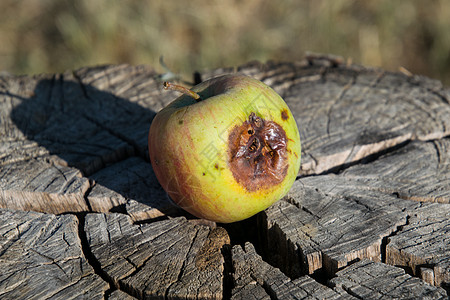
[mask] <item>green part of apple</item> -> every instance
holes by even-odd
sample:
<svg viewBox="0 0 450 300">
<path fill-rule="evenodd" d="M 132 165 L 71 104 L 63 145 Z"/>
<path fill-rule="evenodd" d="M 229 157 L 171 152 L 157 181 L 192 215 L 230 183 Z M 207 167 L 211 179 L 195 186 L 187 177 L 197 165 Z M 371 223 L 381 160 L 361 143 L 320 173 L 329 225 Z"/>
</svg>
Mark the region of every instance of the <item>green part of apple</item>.
<svg viewBox="0 0 450 300">
<path fill-rule="evenodd" d="M 240 75 L 226 75 L 205 81 L 191 89 L 201 97 L 197 100 L 187 95 L 182 95 L 158 113 L 152 122 L 149 133 L 149 154 L 154 171 L 161 185 L 175 203 L 197 217 L 223 223 L 235 222 L 248 218 L 265 209 L 285 195 L 291 187 L 297 176 L 300 166 L 301 149 L 299 133 L 296 122 L 284 100 L 267 85 L 255 79 Z"/>
</svg>

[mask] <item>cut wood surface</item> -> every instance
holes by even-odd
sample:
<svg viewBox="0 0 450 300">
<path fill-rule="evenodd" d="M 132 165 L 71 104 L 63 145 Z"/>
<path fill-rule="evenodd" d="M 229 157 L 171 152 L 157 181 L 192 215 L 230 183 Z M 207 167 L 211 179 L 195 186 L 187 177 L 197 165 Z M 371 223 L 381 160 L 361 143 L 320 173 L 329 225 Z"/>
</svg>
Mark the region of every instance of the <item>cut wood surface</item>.
<svg viewBox="0 0 450 300">
<path fill-rule="evenodd" d="M 66 299 L 71 298 L 102 299 L 105 292 L 109 287 L 108 283 L 104 281 L 97 275 L 84 256 L 78 232 L 78 220 L 75 216 L 69 215 L 58 216 L 33 212 L 12 211 L 2 209 L 0 213 L 0 271 L 0 299 Z"/>
<path fill-rule="evenodd" d="M 231 243 L 225 229 L 219 227 L 212 229 L 206 226 L 192 225 L 184 218 L 179 218 L 146 224 L 137 225 L 133 224 L 131 218 L 123 214 L 112 214 L 108 215 L 102 214 L 89 214 L 86 218 L 85 228 L 90 249 L 100 264 L 101 268 L 114 283 L 123 290 L 131 291 L 133 295 L 141 299 L 153 297 L 186 298 L 200 298 L 221 299 L 223 294 L 223 271 L 224 259 L 221 253 L 222 245 Z"/>
<path fill-rule="evenodd" d="M 343 270 L 338 272 L 336 277 L 330 280 L 330 285 L 334 287 L 334 290 L 348 293 L 355 296 L 359 299 L 448 299 L 447 295 L 443 290 L 434 288 L 417 278 L 412 277 L 406 273 L 403 269 L 367 260 L 363 260 Z"/>
<path fill-rule="evenodd" d="M 247 243 L 243 249 L 239 246 L 235 246 L 232 251 L 235 283 L 232 293 L 232 299 L 352 299 L 448 299 L 445 291 L 429 285 L 419 279 L 406 274 L 403 269 L 367 260 L 363 260 L 337 273 L 337 276 L 329 281 L 329 287 L 322 285 L 307 275 L 301 276 L 293 280 L 288 277 L 278 269 L 271 266 L 258 255 L 252 245 Z"/>
<path fill-rule="evenodd" d="M 284 63 L 251 63 L 236 68 L 211 70 L 200 73 L 202 80 L 229 72 L 245 74 L 266 82 L 286 100 L 299 126 L 302 144 L 302 164 L 299 176 L 287 196 L 253 218 L 236 224 L 226 225 L 196 219 L 173 204 L 157 181 L 148 159 L 147 136 L 152 119 L 159 110 L 176 98 L 176 93 L 162 90 L 161 75 L 150 67 L 125 65 L 90 67 L 62 74 L 29 76 L 0 75 L 0 299 L 7 299 L 98 299 L 194 298 L 275 299 L 364 299 L 368 298 L 445 299 L 450 288 L 450 90 L 432 79 L 346 64 L 339 57 L 309 56 L 304 61 Z"/>
<path fill-rule="evenodd" d="M 276 299 L 357 299 L 346 293 L 338 293 L 314 280 L 307 275 L 292 280 L 278 269 L 273 267 L 263 260 L 256 252 L 252 244 L 246 243 L 243 250 L 241 246 L 234 246 L 232 250 L 234 277 L 234 287 L 232 293 L 232 299 L 271 299 L 272 297 Z"/>
</svg>

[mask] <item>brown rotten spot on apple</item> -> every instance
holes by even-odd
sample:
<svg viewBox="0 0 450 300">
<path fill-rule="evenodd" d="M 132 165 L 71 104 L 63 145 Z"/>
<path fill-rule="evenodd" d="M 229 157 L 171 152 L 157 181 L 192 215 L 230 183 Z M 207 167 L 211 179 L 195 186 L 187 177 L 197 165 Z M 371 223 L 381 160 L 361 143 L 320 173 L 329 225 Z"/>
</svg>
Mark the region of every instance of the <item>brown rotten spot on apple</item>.
<svg viewBox="0 0 450 300">
<path fill-rule="evenodd" d="M 285 109 L 284 108 L 281 112 L 281 117 L 283 121 L 284 121 L 288 120 L 289 116 L 288 115 L 288 111 Z"/>
<path fill-rule="evenodd" d="M 263 189 L 268 189 L 281 183 L 287 174 L 288 166 L 287 141 L 286 134 L 282 127 L 275 122 L 262 119 L 252 112 L 247 120 L 241 125 L 236 125 L 232 130 L 229 136 L 229 162 L 232 173 L 236 181 L 251 192 Z"/>
</svg>

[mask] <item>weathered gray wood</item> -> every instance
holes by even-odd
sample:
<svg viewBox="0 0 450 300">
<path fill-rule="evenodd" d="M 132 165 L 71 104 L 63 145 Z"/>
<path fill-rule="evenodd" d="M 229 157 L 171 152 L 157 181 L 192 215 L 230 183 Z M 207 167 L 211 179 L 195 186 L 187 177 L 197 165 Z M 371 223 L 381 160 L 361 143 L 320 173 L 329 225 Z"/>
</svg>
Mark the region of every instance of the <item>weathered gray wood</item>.
<svg viewBox="0 0 450 300">
<path fill-rule="evenodd" d="M 155 114 L 178 96 L 176 92 L 167 92 L 162 89 L 162 82 L 158 79 L 159 75 L 152 68 L 141 66 L 118 65 L 120 66 L 108 66 L 96 68 L 84 68 L 75 72 L 75 77 L 83 91 L 83 97 L 87 99 L 88 105 L 82 108 L 82 114 L 88 116 L 94 123 L 98 124 L 105 130 L 124 141 L 133 146 L 137 153 L 147 158 L 147 139 L 149 126 Z M 92 112 L 101 110 L 100 114 Z"/>
<path fill-rule="evenodd" d="M 151 219 L 168 215 L 173 216 L 183 214 L 182 210 L 172 203 L 158 182 L 154 173 L 148 162 L 138 157 L 133 157 L 107 167 L 92 175 L 90 179 L 94 181 L 93 187 L 88 196 L 87 199 L 92 210 L 98 212 L 106 212 L 120 205 L 124 205 L 126 211 L 132 218 L 134 222 L 138 221 Z"/>
<path fill-rule="evenodd" d="M 270 208 L 264 214 L 263 223 L 268 224 L 265 238 L 269 251 L 276 249 L 277 256 L 272 256 L 273 261 L 289 274 L 295 275 L 323 270 L 330 276 L 356 259 L 369 258 L 375 261 L 383 261 L 395 265 L 403 265 L 415 269 L 417 265 L 436 265 L 436 279 L 427 281 L 438 286 L 449 284 L 448 258 L 450 254 L 450 233 L 446 222 L 429 221 L 435 234 L 429 234 L 421 230 L 422 223 L 405 227 L 410 220 L 416 220 L 417 209 L 422 206 L 421 210 L 432 220 L 448 220 L 450 215 L 450 205 L 437 203 L 430 206 L 413 200 L 448 203 L 450 198 L 450 151 L 446 150 L 450 144 L 447 139 L 437 141 L 427 142 L 414 142 L 367 164 L 353 166 L 337 175 L 327 175 L 306 177 L 296 181 L 285 201 L 281 201 Z M 399 245 L 390 245 L 390 239 L 384 240 L 392 234 L 399 234 L 391 239 L 396 240 L 402 236 L 411 243 L 405 250 Z M 417 251 L 418 257 L 412 260 L 410 251 Z M 414 243 L 418 243 L 417 248 L 410 248 Z M 408 227 L 407 234 L 402 233 Z M 389 250 L 385 253 L 386 244 Z"/>
<path fill-rule="evenodd" d="M 373 191 L 380 194 L 393 195 L 402 199 L 427 202 L 433 202 L 450 203 L 450 139 L 446 138 L 439 140 L 424 142 L 416 141 L 388 154 L 381 156 L 377 160 L 367 164 L 356 165 L 345 170 L 337 176 L 315 177 L 309 177 L 302 180 L 305 185 L 319 187 L 327 194 L 342 195 L 349 195 L 362 194 L 366 191 Z"/>
<path fill-rule="evenodd" d="M 205 78 L 218 75 L 222 72 L 240 72 L 257 78 L 268 84 L 285 99 L 298 123 L 302 142 L 302 161 L 301 174 L 317 174 L 361 159 L 409 140 L 424 140 L 441 138 L 450 134 L 450 93 L 440 82 L 419 76 L 412 76 L 354 65 L 343 64 L 341 59 L 311 56 L 307 60 L 299 62 L 259 64 L 255 62 L 243 67 L 214 70 L 205 74 Z"/>
<path fill-rule="evenodd" d="M 328 196 L 317 190 L 303 187 L 301 181 L 297 181 L 289 194 L 289 201 L 280 201 L 265 211 L 262 218 L 262 223 L 267 225 L 263 239 L 268 251 L 276 254 L 267 256 L 286 273 L 292 276 L 298 276 L 302 274 L 312 274 L 318 271 L 325 271 L 329 276 L 333 276 L 336 271 L 359 258 L 370 258 L 377 261 L 382 261 L 382 246 L 383 238 L 395 231 L 397 227 L 406 224 L 406 213 L 394 206 L 378 207 L 369 205 L 374 199 L 360 197 L 351 198 Z"/>
<path fill-rule="evenodd" d="M 327 287 L 320 284 L 308 276 L 303 276 L 294 280 L 292 280 L 284 274 L 278 269 L 271 266 L 263 260 L 256 252 L 254 248 L 250 243 L 246 243 L 244 249 L 240 246 L 234 246 L 232 250 L 234 287 L 232 291 L 232 299 L 357 299 L 344 292 L 337 292 Z"/>
<path fill-rule="evenodd" d="M 110 300 L 133 300 L 138 299 L 124 292 L 119 290 L 116 290 L 110 294 L 108 298 Z"/>
<path fill-rule="evenodd" d="M 137 154 L 147 158 L 146 149 L 148 128 L 155 113 L 152 109 L 159 110 L 176 96 L 172 92 L 162 94 L 154 72 L 144 67 L 124 66 L 87 68 L 72 73 L 68 72 L 60 75 L 44 75 L 32 77 L 3 77 L 0 89 L 0 153 L 0 206 L 9 208 L 40 211 L 54 213 L 88 211 L 89 206 L 86 202 L 85 194 L 90 188 L 89 181 L 81 176 L 87 176 L 103 169 L 107 165 Z M 93 205 L 95 210 L 110 211 L 111 205 L 124 204 L 109 197 L 101 204 L 94 201 Z M 161 206 L 158 199 L 155 205 L 150 205 L 151 201 L 146 200 L 142 208 L 144 212 Z M 112 172 L 109 178 L 104 178 L 108 188 L 114 190 L 109 183 L 116 178 Z M 103 184 L 100 179 L 94 191 Z M 95 200 L 95 193 L 90 198 Z M 145 214 L 152 217 L 153 213 Z"/>
<path fill-rule="evenodd" d="M 33 212 L 25 212 L 0 209 L 0 299 L 102 299 L 109 285 L 96 275 L 84 256 L 78 232 L 78 219 L 71 215 L 58 216 Z"/>
<path fill-rule="evenodd" d="M 449 285 L 450 279 L 450 205 L 446 205 L 428 204 L 421 207 L 408 219 L 408 224 L 404 226 L 395 236 L 389 237 L 386 252 L 386 261 L 388 264 L 406 267 L 410 268 L 413 273 L 432 285 L 440 286 L 444 284 Z"/>
<path fill-rule="evenodd" d="M 130 217 L 122 214 L 89 214 L 86 218 L 85 229 L 87 234 L 88 242 L 92 252 L 109 278 L 118 286 L 141 299 L 152 297 L 221 299 L 223 294 L 223 269 L 224 259 L 221 253 L 221 246 L 229 242 L 226 231 L 218 228 L 212 229 L 206 226 L 192 225 L 184 218 L 178 218 L 147 224 L 133 225 Z"/>
<path fill-rule="evenodd" d="M 449 96 L 440 83 L 419 77 L 408 77 L 400 73 L 393 73 L 350 65 L 334 65 L 327 60 L 311 61 L 311 66 L 284 64 L 268 67 L 269 73 L 260 73 L 259 77 L 279 92 L 289 105 L 299 125 L 302 139 L 303 155 L 302 174 L 317 174 L 341 165 L 357 161 L 372 154 L 399 144 L 404 141 L 418 139 L 423 140 L 440 138 L 450 133 L 450 115 Z"/>
<path fill-rule="evenodd" d="M 104 168 L 106 164 L 114 163 L 136 154 L 146 159 L 147 134 L 150 123 L 155 113 L 175 98 L 175 94 L 161 91 L 156 73 L 146 67 L 120 66 L 88 68 L 53 76 L 47 75 L 32 77 L 3 77 L 0 92 L 1 143 L 5 152 L 1 158 L 2 166 L 17 170 L 15 176 L 25 176 L 25 172 L 19 171 L 20 161 L 28 162 L 33 158 L 45 164 L 77 167 L 85 177 Z M 210 72 L 204 72 L 203 78 L 235 71 L 254 76 L 266 82 L 284 97 L 293 112 L 300 127 L 303 149 L 302 174 L 317 174 L 364 158 L 370 155 L 408 140 L 439 138 L 449 134 L 450 122 L 449 93 L 438 82 L 419 77 L 408 77 L 400 73 L 393 73 L 351 65 L 339 64 L 340 60 L 310 57 L 308 62 L 286 63 L 251 64 L 234 69 L 220 69 Z M 73 206 L 49 211 L 53 212 L 86 210 L 84 199 L 75 197 Z M 1 187 L 6 198 L 17 190 L 9 184 Z M 117 204 L 117 199 L 105 199 L 110 203 L 100 207 L 107 211 L 111 204 Z M 29 210 L 41 210 L 31 201 L 26 201 Z M 26 187 L 33 177 L 19 178 Z M 9 202 L 2 207 L 11 207 Z M 146 210 L 145 205 L 137 209 Z"/>
<path fill-rule="evenodd" d="M 0 169 L 0 207 L 27 211 L 32 210 L 40 212 L 56 213 L 88 211 L 88 207 L 84 198 L 90 186 L 88 179 L 82 176 L 78 170 L 64 166 L 52 164 L 33 158 L 25 161 L 20 161 L 10 164 L 2 165 Z"/>
<path fill-rule="evenodd" d="M 37 148 L 29 151 L 28 159 L 33 157 L 56 164 L 74 166 L 85 174 L 89 174 L 102 167 L 105 163 L 116 160 L 129 154 L 134 150 L 127 143 L 103 129 L 87 115 L 83 115 L 83 109 L 92 112 L 99 111 L 95 114 L 101 115 L 101 102 L 108 102 L 114 96 L 109 93 L 102 93 L 103 98 L 98 97 L 98 101 L 93 101 L 83 96 L 82 86 L 78 83 L 70 72 L 63 75 L 30 77 L 6 78 L 3 82 L 2 99 L 2 129 L 6 134 L 2 136 L 2 140 L 19 141 L 29 140 L 37 142 Z M 16 153 L 6 153 L 4 164 L 9 163 L 11 156 L 15 160 L 20 159 Z M 45 151 L 40 150 L 43 146 Z M 46 150 L 47 154 L 42 157 Z"/>
<path fill-rule="evenodd" d="M 234 246 L 234 262 L 242 261 L 244 256 L 254 261 L 253 277 L 244 274 L 250 265 L 241 264 L 241 269 L 224 270 L 221 246 L 228 241 L 224 231 L 194 224 L 214 224 L 193 219 L 188 221 L 179 215 L 193 218 L 173 206 L 157 182 L 148 160 L 147 133 L 154 114 L 177 96 L 171 92 L 163 92 L 157 74 L 149 68 L 123 65 L 88 68 L 62 74 L 18 77 L 2 75 L 0 79 L 0 207 L 46 212 L 55 214 L 78 212 L 119 212 L 127 214 L 87 214 L 85 228 L 89 241 L 86 246 L 100 264 L 94 268 L 117 285 L 123 291 L 111 291 L 110 298 L 131 294 L 139 298 L 154 296 L 169 297 L 221 297 L 225 295 L 280 298 L 301 295 L 312 297 L 319 286 L 335 296 L 349 296 L 347 292 L 337 288 L 333 292 L 305 274 L 329 276 L 345 271 L 359 273 L 354 261 L 365 258 L 403 266 L 425 281 L 438 286 L 449 287 L 448 205 L 450 196 L 450 103 L 450 91 L 437 82 L 426 78 L 344 64 L 342 59 L 311 56 L 304 61 L 293 63 L 253 63 L 233 69 L 218 69 L 202 73 L 202 79 L 236 71 L 263 80 L 283 96 L 298 122 L 302 140 L 302 164 L 301 175 L 286 198 L 258 216 L 259 244 L 265 260 L 280 268 L 285 274 L 263 262 L 249 244 L 244 250 Z M 238 284 L 230 291 L 224 276 L 233 276 Z M 93 273 L 72 285 L 75 290 L 86 280 L 99 277 Z M 380 278 L 379 292 L 393 297 Z M 60 257 L 70 261 L 70 254 L 59 253 Z M 51 216 L 70 223 L 71 218 Z M 62 225 L 61 230 L 70 232 L 70 226 Z M 261 270 L 273 276 L 266 280 Z M 0 293 L 12 291 L 3 285 Z M 99 278 L 99 286 L 110 286 Z M 73 293 L 68 287 L 61 294 Z"/>
<path fill-rule="evenodd" d="M 367 260 L 362 260 L 343 270 L 338 272 L 336 277 L 330 280 L 330 285 L 334 286 L 336 291 L 344 291 L 360 299 L 440 299 L 448 299 L 444 289 L 431 286 L 417 278 L 412 277 L 406 273 L 403 269 L 387 265 L 382 263 L 378 263 Z"/>
</svg>

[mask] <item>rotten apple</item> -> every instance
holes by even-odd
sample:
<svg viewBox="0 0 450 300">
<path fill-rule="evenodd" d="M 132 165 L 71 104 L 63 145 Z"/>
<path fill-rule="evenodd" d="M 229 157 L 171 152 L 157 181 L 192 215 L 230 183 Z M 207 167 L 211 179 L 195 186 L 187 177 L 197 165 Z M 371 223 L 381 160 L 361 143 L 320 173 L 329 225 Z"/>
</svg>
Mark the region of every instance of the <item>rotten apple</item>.
<svg viewBox="0 0 450 300">
<path fill-rule="evenodd" d="M 255 79 L 240 75 L 226 75 L 205 81 L 195 86 L 190 90 L 177 85 L 165 83 L 166 88 L 183 91 L 182 95 L 156 114 L 150 128 L 148 142 L 151 164 L 160 183 L 173 201 L 188 212 L 200 218 L 223 223 L 233 222 L 245 219 L 265 209 L 285 195 L 291 187 L 299 171 L 301 150 L 299 133 L 296 122 L 284 100 L 267 85 Z"/>
</svg>

